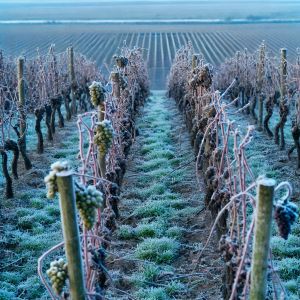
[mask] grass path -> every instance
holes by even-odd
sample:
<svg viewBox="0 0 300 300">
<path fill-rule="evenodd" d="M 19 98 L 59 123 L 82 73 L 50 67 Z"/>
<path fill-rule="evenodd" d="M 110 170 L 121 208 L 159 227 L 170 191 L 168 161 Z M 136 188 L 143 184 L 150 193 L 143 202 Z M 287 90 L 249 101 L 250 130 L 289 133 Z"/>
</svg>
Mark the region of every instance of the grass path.
<svg viewBox="0 0 300 300">
<path fill-rule="evenodd" d="M 114 240 L 115 244 L 111 250 L 117 258 L 110 262 L 109 270 L 113 269 L 112 276 L 117 288 L 125 290 L 135 299 L 159 300 L 170 299 L 203 299 L 199 296 L 207 297 L 206 299 L 220 298 L 219 292 L 220 286 L 220 274 L 213 273 L 220 261 L 215 251 L 211 251 L 203 262 L 198 265 L 204 275 L 191 277 L 191 283 L 187 284 L 190 278 L 184 276 L 193 272 L 194 267 L 193 260 L 199 248 L 205 241 L 210 224 L 209 217 L 206 212 L 201 212 L 203 194 L 197 188 L 194 166 L 194 156 L 183 121 L 173 101 L 165 98 L 162 92 L 155 92 L 146 104 L 142 115 L 138 120 L 139 135 L 132 149 L 122 190 L 121 201 L 121 217 Z M 130 299 L 127 295 L 123 297 L 112 293 L 108 299 Z"/>
</svg>

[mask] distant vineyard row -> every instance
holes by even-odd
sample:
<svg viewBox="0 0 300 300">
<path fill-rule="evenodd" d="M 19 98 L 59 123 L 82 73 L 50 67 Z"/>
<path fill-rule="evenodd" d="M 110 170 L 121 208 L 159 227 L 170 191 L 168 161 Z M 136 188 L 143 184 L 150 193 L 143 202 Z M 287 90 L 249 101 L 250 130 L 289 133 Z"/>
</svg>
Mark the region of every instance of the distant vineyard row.
<svg viewBox="0 0 300 300">
<path fill-rule="evenodd" d="M 295 56 L 296 49 L 300 44 L 300 36 L 296 34 L 299 25 L 280 25 L 276 24 L 266 28 L 263 24 L 251 29 L 237 25 L 230 27 L 218 27 L 214 28 L 200 27 L 198 31 L 194 27 L 194 31 L 179 32 L 148 32 L 150 29 L 139 32 L 126 32 L 124 28 L 120 28 L 120 32 L 110 32 L 91 27 L 90 28 L 70 27 L 58 28 L 54 27 L 25 27 L 26 34 L 19 33 L 23 31 L 16 28 L 22 25 L 17 25 L 13 28 L 4 26 L 0 28 L 0 48 L 5 50 L 7 54 L 18 55 L 22 53 L 31 57 L 38 46 L 41 51 L 46 51 L 51 43 L 55 43 L 57 51 L 61 51 L 71 44 L 77 50 L 85 54 L 90 58 L 96 61 L 100 65 L 111 64 L 113 56 L 117 48 L 122 46 L 124 39 L 129 47 L 139 46 L 146 49 L 144 55 L 147 60 L 153 89 L 159 89 L 164 88 L 164 83 L 176 51 L 188 41 L 192 42 L 195 51 L 203 53 L 206 61 L 218 66 L 225 58 L 230 57 L 237 51 L 246 47 L 251 51 L 255 50 L 262 40 L 266 40 L 267 46 L 277 54 L 278 49 L 282 47 L 287 47 L 289 51 L 288 56 Z"/>
</svg>

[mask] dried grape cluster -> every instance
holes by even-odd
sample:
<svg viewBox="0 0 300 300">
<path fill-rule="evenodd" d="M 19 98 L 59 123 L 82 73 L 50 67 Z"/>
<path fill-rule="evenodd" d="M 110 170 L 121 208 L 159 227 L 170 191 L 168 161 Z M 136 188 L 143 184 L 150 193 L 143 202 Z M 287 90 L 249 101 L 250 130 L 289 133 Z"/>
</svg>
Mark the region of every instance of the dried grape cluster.
<svg viewBox="0 0 300 300">
<path fill-rule="evenodd" d="M 97 214 L 96 213 L 98 208 L 100 208 L 103 202 L 103 195 L 100 191 L 96 190 L 95 186 L 88 186 L 87 188 L 77 185 L 76 192 L 76 202 L 77 208 L 79 211 L 80 216 L 86 229 L 91 229 L 95 223 Z"/>
<path fill-rule="evenodd" d="M 64 287 L 67 279 L 68 277 L 68 271 L 67 264 L 62 257 L 58 260 L 53 261 L 50 263 L 50 267 L 46 272 L 51 282 L 52 287 L 54 291 L 57 295 L 61 294 Z"/>
<path fill-rule="evenodd" d="M 51 166 L 51 170 L 50 172 L 44 179 L 45 182 L 47 187 L 47 198 L 51 198 L 50 199 L 54 198 L 56 192 L 58 191 L 56 181 L 56 175 L 58 172 L 65 171 L 69 170 L 70 167 L 68 162 L 66 161 L 60 161 L 53 163 Z"/>
<path fill-rule="evenodd" d="M 89 87 L 90 94 L 92 103 L 95 107 L 103 103 L 104 103 L 105 99 L 105 89 L 100 82 L 93 81 L 93 82 Z"/>
<path fill-rule="evenodd" d="M 280 236 L 286 240 L 291 231 L 291 227 L 296 220 L 299 216 L 299 211 L 297 205 L 289 201 L 285 201 L 277 204 L 276 204 L 275 208 L 275 212 L 274 216 L 278 227 Z"/>
<path fill-rule="evenodd" d="M 114 131 L 112 125 L 112 124 L 109 120 L 105 120 L 97 123 L 96 132 L 94 138 L 94 143 L 98 146 L 100 155 L 102 157 L 104 157 L 108 151 L 112 143 L 113 139 Z"/>
</svg>

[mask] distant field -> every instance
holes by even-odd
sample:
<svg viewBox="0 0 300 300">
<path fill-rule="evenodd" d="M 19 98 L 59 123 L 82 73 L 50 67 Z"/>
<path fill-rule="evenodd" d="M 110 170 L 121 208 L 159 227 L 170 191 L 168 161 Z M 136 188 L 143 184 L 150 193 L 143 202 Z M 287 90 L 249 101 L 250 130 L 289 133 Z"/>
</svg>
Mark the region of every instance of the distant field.
<svg viewBox="0 0 300 300">
<path fill-rule="evenodd" d="M 177 49 L 190 40 L 197 52 L 203 53 L 207 61 L 215 65 L 221 63 L 226 57 L 230 57 L 237 51 L 246 47 L 251 51 L 255 49 L 262 40 L 266 41 L 268 48 L 278 54 L 279 48 L 284 47 L 288 48 L 288 58 L 295 57 L 296 48 L 300 46 L 300 24 L 278 24 L 224 25 L 129 25 L 72 25 L 67 26 L 63 25 L 0 25 L 0 48 L 5 50 L 6 54 L 17 55 L 24 54 L 29 57 L 34 55 L 37 46 L 43 53 L 51 43 L 55 43 L 58 51 L 63 51 L 71 44 L 79 51 L 98 62 L 100 67 L 105 70 L 104 63 L 110 64 L 117 48 L 126 40 L 129 46 L 137 46 L 145 48 L 145 56 L 148 60 L 153 90 L 165 88 L 165 80 Z"/>
</svg>

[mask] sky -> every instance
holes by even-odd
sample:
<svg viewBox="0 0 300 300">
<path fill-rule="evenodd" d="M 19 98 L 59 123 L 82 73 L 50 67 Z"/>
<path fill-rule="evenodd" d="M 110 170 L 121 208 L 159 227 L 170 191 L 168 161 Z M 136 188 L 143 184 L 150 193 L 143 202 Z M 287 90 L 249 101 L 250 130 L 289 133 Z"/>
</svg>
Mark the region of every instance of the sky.
<svg viewBox="0 0 300 300">
<path fill-rule="evenodd" d="M 25 3 L 37 3 L 41 4 L 50 3 L 81 3 L 94 2 L 92 3 L 111 2 L 146 2 L 156 1 L 163 2 L 181 2 L 184 0 L 43 0 L 45 1 L 37 0 L 0 0 L 0 4 Z M 286 0 L 230 0 L 230 2 L 249 2 L 247 3 L 264 2 L 270 3 L 286 2 Z M 186 0 L 186 2 L 209 2 L 209 0 Z M 229 0 L 217 0 L 213 2 L 229 2 Z M 289 0 L 287 1 L 291 3 L 295 2 L 299 2 L 299 0 Z"/>
<path fill-rule="evenodd" d="M 68 3 L 77 2 L 81 3 L 90 2 L 94 2 L 98 3 L 105 2 L 123 2 L 130 1 L 128 2 L 137 1 L 145 2 L 148 1 L 158 1 L 156 0 L 44 0 L 42 3 L 51 3 L 51 2 L 56 3 L 63 3 L 70 2 Z M 42 0 L 0 0 L 0 3 L 12 3 L 16 2 L 25 3 L 41 3 Z M 232 1 L 243 2 L 285 2 L 285 0 L 234 0 Z M 205 1 L 203 2 L 208 2 L 208 0 L 189 0 L 186 2 L 200 2 Z M 297 2 L 300 0 L 289 0 L 289 2 Z M 223 2 L 225 2 L 229 0 L 217 0 Z M 169 0 L 158 0 L 162 2 L 165 1 L 171 1 Z M 178 1 L 183 1 L 181 0 L 172 0 L 173 2 Z"/>
</svg>

